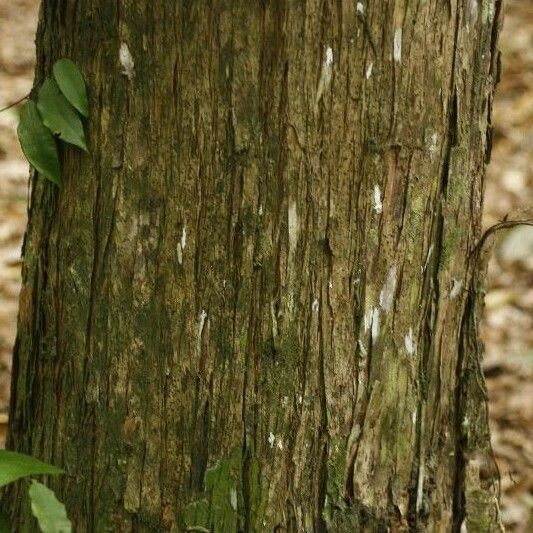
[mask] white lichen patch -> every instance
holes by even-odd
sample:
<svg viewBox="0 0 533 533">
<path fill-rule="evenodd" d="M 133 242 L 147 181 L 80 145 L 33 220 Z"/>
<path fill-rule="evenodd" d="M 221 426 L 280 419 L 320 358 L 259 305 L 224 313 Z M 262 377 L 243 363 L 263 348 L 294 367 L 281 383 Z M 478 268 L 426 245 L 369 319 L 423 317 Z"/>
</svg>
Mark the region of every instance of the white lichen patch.
<svg viewBox="0 0 533 533">
<path fill-rule="evenodd" d="M 268 438 L 268 442 L 271 448 L 273 448 L 276 440 L 275 435 L 271 432 L 270 431 Z"/>
<path fill-rule="evenodd" d="M 326 50 L 325 57 L 325 65 L 327 66 L 331 66 L 333 63 L 333 52 L 332 48 L 328 46 Z"/>
<path fill-rule="evenodd" d="M 237 493 L 236 489 L 233 486 L 230 490 L 230 504 L 233 510 L 236 512 L 238 508 L 237 505 L 238 504 Z"/>
<path fill-rule="evenodd" d="M 449 298 L 451 299 L 455 299 L 460 293 L 462 286 L 462 281 L 454 278 L 453 281 L 452 287 L 449 294 Z"/>
<path fill-rule="evenodd" d="M 319 311 L 319 303 L 318 299 L 315 298 L 312 304 L 312 311 L 316 313 Z"/>
<path fill-rule="evenodd" d="M 430 156 L 431 160 L 433 160 L 435 155 L 437 151 L 438 136 L 436 132 L 434 132 L 430 137 L 428 145 L 428 149 Z"/>
<path fill-rule="evenodd" d="M 126 76 L 130 81 L 134 76 L 134 61 L 128 46 L 125 42 L 122 42 L 120 46 L 119 53 L 119 60 L 122 67 L 122 74 Z"/>
<path fill-rule="evenodd" d="M 183 250 L 185 248 L 187 236 L 186 227 L 187 226 L 183 225 L 181 239 L 180 238 L 180 243 Z"/>
<path fill-rule="evenodd" d="M 357 2 L 356 8 L 358 13 L 360 13 L 362 16 L 364 13 L 364 6 L 361 2 Z"/>
<path fill-rule="evenodd" d="M 397 28 L 394 33 L 393 50 L 393 55 L 395 62 L 400 63 L 401 63 L 402 49 L 402 28 Z"/>
<path fill-rule="evenodd" d="M 197 334 L 197 352 L 199 353 L 201 352 L 202 336 L 202 335 L 207 317 L 207 313 L 206 311 L 202 309 L 201 314 L 200 312 Z"/>
<path fill-rule="evenodd" d="M 404 339 L 405 349 L 409 355 L 414 355 L 416 352 L 416 343 L 414 339 L 413 334 L 412 328 L 410 328 L 404 337 Z"/>
<path fill-rule="evenodd" d="M 183 263 L 183 254 L 186 243 L 186 231 L 185 224 L 182 229 L 182 234 L 180 240 L 177 245 L 177 253 L 178 261 L 180 265 Z"/>
<path fill-rule="evenodd" d="M 412 412 L 412 421 L 413 425 L 415 425 L 417 420 L 417 414 L 416 410 Z"/>
<path fill-rule="evenodd" d="M 382 289 L 380 295 L 379 299 L 381 308 L 386 312 L 390 310 L 393 304 L 397 278 L 396 273 L 396 268 L 397 267 L 393 266 L 388 273 Z"/>
<path fill-rule="evenodd" d="M 371 334 L 372 338 L 374 341 L 378 339 L 379 335 L 380 321 L 380 311 L 378 307 L 374 307 L 373 309 L 372 318 L 372 325 Z"/>
<path fill-rule="evenodd" d="M 317 92 L 315 104 L 317 107 L 324 93 L 330 85 L 332 77 L 333 65 L 334 59 L 332 47 L 328 46 L 325 52 L 325 56 L 317 89 Z"/>
<path fill-rule="evenodd" d="M 372 324 L 372 320 L 373 310 L 372 308 L 365 313 L 364 318 L 364 326 L 365 334 L 369 330 Z"/>
<path fill-rule="evenodd" d="M 425 464 L 421 456 L 419 468 L 417 484 L 417 494 L 415 506 L 416 511 L 419 512 L 421 509 L 422 504 L 423 492 L 425 473 Z"/>
<path fill-rule="evenodd" d="M 382 213 L 383 207 L 381 194 L 381 190 L 377 184 L 374 186 L 373 197 L 372 196 L 373 203 L 373 207 L 374 211 L 378 214 Z"/>
<path fill-rule="evenodd" d="M 298 240 L 299 230 L 299 222 L 297 210 L 296 202 L 291 202 L 288 212 L 288 221 L 289 243 L 290 251 L 294 251 Z"/>
<path fill-rule="evenodd" d="M 373 68 L 373 62 L 370 62 L 368 66 L 367 65 L 366 74 L 365 72 L 366 79 L 369 79 L 371 77 Z"/>
</svg>

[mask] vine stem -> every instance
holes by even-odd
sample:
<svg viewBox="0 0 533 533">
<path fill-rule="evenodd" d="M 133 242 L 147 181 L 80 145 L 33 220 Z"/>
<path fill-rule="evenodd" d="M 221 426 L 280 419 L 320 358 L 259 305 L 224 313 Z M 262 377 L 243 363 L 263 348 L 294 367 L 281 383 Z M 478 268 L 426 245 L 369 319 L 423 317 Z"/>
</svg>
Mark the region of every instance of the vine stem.
<svg viewBox="0 0 533 533">
<path fill-rule="evenodd" d="M 0 109 L 0 113 L 1 112 L 5 111 L 19 104 L 25 100 L 30 96 L 30 93 L 29 93 L 17 100 Z"/>
<path fill-rule="evenodd" d="M 502 229 L 507 229 L 516 226 L 525 225 L 529 226 L 533 226 L 533 218 L 522 219 L 512 220 L 507 220 L 506 217 L 503 221 L 495 224 L 487 229 L 482 235 L 478 242 L 472 251 L 470 255 L 471 257 L 475 255 L 480 253 L 488 237 L 492 234 Z"/>
</svg>

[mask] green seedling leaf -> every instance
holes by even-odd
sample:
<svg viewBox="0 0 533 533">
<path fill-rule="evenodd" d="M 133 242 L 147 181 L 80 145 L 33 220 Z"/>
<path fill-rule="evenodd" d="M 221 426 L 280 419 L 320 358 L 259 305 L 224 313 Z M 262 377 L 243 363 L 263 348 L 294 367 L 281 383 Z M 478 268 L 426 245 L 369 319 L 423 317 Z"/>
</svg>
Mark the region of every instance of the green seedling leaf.
<svg viewBox="0 0 533 533">
<path fill-rule="evenodd" d="M 20 478 L 33 475 L 44 474 L 48 474 L 55 475 L 63 473 L 63 470 L 54 466 L 43 462 L 28 455 L 6 450 L 0 450 L 0 487 L 8 484 Z"/>
<path fill-rule="evenodd" d="M 40 173 L 51 181 L 58 185 L 61 185 L 60 167 L 56 142 L 50 130 L 43 124 L 35 103 L 30 100 L 23 107 L 21 111 L 19 124 L 17 132 L 23 153 L 31 165 Z"/>
<path fill-rule="evenodd" d="M 85 82 L 82 74 L 74 62 L 66 58 L 57 61 L 53 67 L 53 75 L 58 86 L 64 96 L 83 116 L 88 117 L 88 103 Z"/>
<path fill-rule="evenodd" d="M 58 135 L 60 139 L 66 142 L 77 146 L 86 152 L 88 152 L 82 123 L 76 111 L 60 91 L 55 81 L 51 79 L 46 79 L 38 93 L 38 99 L 37 106 L 42 118 L 44 125 L 48 127 L 53 134 Z"/>
<path fill-rule="evenodd" d="M 54 492 L 42 484 L 36 481 L 32 481 L 29 491 L 32 513 L 37 519 L 40 528 L 43 533 L 71 533 L 72 529 L 71 523 L 67 516 L 65 507 L 57 498 Z"/>
</svg>

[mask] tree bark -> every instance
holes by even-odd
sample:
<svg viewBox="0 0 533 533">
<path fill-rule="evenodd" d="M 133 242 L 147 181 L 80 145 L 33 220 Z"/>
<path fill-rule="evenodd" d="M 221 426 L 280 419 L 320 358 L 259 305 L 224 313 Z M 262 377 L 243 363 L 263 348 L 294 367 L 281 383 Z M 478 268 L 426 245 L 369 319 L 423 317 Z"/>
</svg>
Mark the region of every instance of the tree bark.
<svg viewBox="0 0 533 533">
<path fill-rule="evenodd" d="M 67 146 L 61 153 L 64 186 L 60 190 L 33 175 L 26 237 L 18 333 L 14 357 L 9 446 L 62 466 L 68 474 L 50 482 L 64 502 L 77 532 L 134 531 L 319 531 L 499 531 L 498 488 L 490 445 L 478 326 L 482 301 L 483 261 L 473 252 L 480 236 L 485 166 L 490 155 L 492 95 L 498 72 L 497 40 L 501 0 L 362 2 L 338 0 L 185 0 L 175 1 L 43 0 L 38 31 L 36 85 L 42 81 L 57 58 L 70 56 L 85 73 L 90 97 L 89 156 Z M 3 506 L 20 527 L 31 527 L 27 504 L 16 486 Z"/>
</svg>

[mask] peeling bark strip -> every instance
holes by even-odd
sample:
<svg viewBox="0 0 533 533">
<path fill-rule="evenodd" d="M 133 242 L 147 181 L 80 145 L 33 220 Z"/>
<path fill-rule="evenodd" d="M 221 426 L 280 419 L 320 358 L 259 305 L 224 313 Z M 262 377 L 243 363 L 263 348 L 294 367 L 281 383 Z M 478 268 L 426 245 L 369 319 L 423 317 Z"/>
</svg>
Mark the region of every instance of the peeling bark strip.
<svg viewBox="0 0 533 533">
<path fill-rule="evenodd" d="M 90 90 L 90 157 L 66 148 L 61 158 L 65 185 L 61 191 L 33 178 L 29 224 L 24 245 L 23 283 L 15 359 L 9 446 L 64 467 L 69 475 L 53 481 L 78 531 L 287 531 L 291 532 L 416 531 L 499 531 L 496 482 L 490 450 L 477 326 L 480 312 L 480 267 L 469 259 L 479 236 L 486 155 L 489 151 L 491 104 L 498 63 L 496 44 L 501 7 L 499 0 L 365 2 L 322 0 L 198 0 L 129 2 L 44 0 L 39 23 L 37 84 L 58 57 L 70 57 L 83 68 Z M 30 512 L 15 487 L 3 505 L 16 524 L 30 524 Z"/>
</svg>

